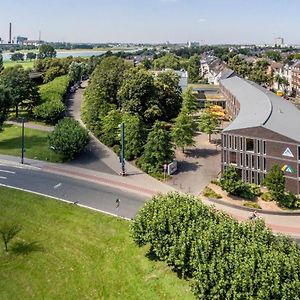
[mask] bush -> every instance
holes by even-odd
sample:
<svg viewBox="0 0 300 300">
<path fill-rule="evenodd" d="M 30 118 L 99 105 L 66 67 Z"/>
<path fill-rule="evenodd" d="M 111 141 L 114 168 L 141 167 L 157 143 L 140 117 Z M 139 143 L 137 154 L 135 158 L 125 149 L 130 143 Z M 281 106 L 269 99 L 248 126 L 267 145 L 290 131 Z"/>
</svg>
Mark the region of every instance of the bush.
<svg viewBox="0 0 300 300">
<path fill-rule="evenodd" d="M 241 186 L 239 191 L 238 192 L 238 196 L 243 197 L 241 198 L 252 200 L 256 198 L 256 197 L 261 195 L 261 191 L 259 186 L 255 184 L 243 183 Z"/>
<path fill-rule="evenodd" d="M 217 212 L 205 205 L 195 197 L 180 195 L 176 193 L 156 196 L 146 203 L 136 216 L 131 226 L 132 237 L 139 246 L 149 244 L 149 256 L 154 257 L 167 263 L 175 269 L 179 274 L 192 277 L 192 286 L 195 296 L 200 299 L 300 299 L 300 293 L 300 249 L 296 242 L 286 237 L 273 235 L 271 231 L 265 226 L 263 220 L 241 223 L 221 212 Z"/>
<path fill-rule="evenodd" d="M 60 101 L 59 100 L 55 100 L 53 101 L 45 102 L 40 105 L 36 106 L 33 110 L 33 112 L 35 116 L 44 120 L 50 123 L 54 123 L 63 116 L 64 112 L 65 112 L 65 108 L 64 104 Z"/>
<path fill-rule="evenodd" d="M 206 197 L 214 199 L 221 199 L 222 197 L 222 196 L 214 191 L 210 188 L 209 187 L 205 187 L 204 192 L 203 190 L 203 195 Z"/>
<path fill-rule="evenodd" d="M 296 209 L 300 208 L 300 199 L 292 193 L 290 192 L 285 192 L 281 197 L 277 199 L 278 202 L 280 206 L 291 209 Z"/>
<path fill-rule="evenodd" d="M 54 131 L 49 134 L 49 145 L 51 149 L 58 153 L 63 155 L 65 159 L 72 159 L 78 154 L 82 151 L 89 141 L 89 135 L 86 129 L 82 128 L 77 121 L 71 118 L 64 118 L 55 126 Z"/>
<path fill-rule="evenodd" d="M 270 192 L 266 192 L 261 195 L 261 199 L 264 201 L 269 202 L 274 200 L 271 193 Z"/>
<path fill-rule="evenodd" d="M 261 209 L 261 207 L 257 202 L 253 202 L 247 201 L 249 202 L 245 202 L 243 205 L 243 206 L 256 209 Z"/>
</svg>

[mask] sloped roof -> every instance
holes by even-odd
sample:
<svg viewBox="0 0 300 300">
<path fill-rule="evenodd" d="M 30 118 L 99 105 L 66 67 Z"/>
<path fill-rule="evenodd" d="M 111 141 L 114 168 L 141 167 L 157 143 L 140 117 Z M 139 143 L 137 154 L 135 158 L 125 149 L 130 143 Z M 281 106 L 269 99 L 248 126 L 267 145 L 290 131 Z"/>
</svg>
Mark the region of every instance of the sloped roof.
<svg viewBox="0 0 300 300">
<path fill-rule="evenodd" d="M 278 133 L 291 139 L 300 142 L 300 112 L 293 104 L 262 87 L 250 81 L 235 76 L 221 81 L 220 82 L 236 99 L 240 104 L 240 111 L 238 115 L 232 123 L 228 127 L 224 129 L 225 133 L 227 131 L 260 126 Z"/>
</svg>

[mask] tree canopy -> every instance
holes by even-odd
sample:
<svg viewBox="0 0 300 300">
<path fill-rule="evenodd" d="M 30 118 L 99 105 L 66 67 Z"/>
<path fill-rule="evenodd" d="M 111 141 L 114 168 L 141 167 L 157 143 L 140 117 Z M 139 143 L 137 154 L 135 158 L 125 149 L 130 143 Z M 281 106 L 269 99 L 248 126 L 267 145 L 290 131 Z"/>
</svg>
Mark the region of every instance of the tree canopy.
<svg viewBox="0 0 300 300">
<path fill-rule="evenodd" d="M 39 47 L 38 57 L 39 59 L 52 58 L 56 57 L 56 52 L 53 46 L 52 46 L 48 44 L 44 44 Z"/>
</svg>

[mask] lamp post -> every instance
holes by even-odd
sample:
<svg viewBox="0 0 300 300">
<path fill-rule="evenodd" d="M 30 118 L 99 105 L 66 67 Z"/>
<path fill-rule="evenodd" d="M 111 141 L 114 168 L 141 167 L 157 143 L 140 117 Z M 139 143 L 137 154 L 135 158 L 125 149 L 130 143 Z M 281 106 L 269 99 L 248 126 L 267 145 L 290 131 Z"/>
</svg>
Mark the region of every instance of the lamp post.
<svg viewBox="0 0 300 300">
<path fill-rule="evenodd" d="M 24 154 L 25 150 L 24 143 L 24 118 L 22 118 L 22 132 L 21 147 L 21 164 L 25 163 L 24 162 Z"/>
<path fill-rule="evenodd" d="M 125 131 L 125 126 L 123 121 L 119 126 L 120 129 L 121 127 L 121 147 L 120 156 L 121 170 L 120 175 L 122 176 L 126 176 L 125 163 L 125 147 L 124 143 Z"/>
</svg>

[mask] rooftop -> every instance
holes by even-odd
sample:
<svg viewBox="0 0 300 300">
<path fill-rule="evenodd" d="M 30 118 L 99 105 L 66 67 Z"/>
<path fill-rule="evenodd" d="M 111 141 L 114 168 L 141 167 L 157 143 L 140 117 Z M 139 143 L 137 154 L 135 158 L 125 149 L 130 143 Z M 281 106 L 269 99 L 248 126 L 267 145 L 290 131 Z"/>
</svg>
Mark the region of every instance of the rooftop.
<svg viewBox="0 0 300 300">
<path fill-rule="evenodd" d="M 300 142 L 300 112 L 293 104 L 282 98 L 277 96 L 272 92 L 250 81 L 235 76 L 221 81 L 221 84 L 240 102 L 240 111 L 238 115 L 232 123 L 228 127 L 224 129 L 225 133 L 227 131 L 260 126 L 299 142 Z"/>
</svg>

